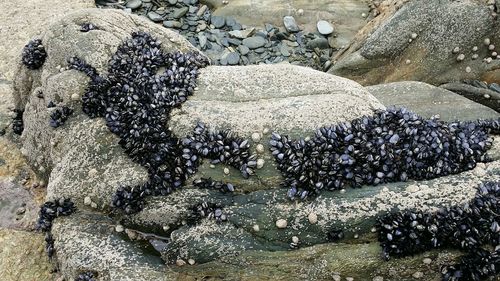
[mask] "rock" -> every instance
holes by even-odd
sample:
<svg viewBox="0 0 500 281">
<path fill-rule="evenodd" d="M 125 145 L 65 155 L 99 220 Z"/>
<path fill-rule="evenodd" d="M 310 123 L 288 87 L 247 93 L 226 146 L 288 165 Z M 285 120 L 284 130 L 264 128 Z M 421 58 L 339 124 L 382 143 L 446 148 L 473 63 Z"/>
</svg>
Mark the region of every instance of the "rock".
<svg viewBox="0 0 500 281">
<path fill-rule="evenodd" d="M 132 9 L 137 9 L 141 7 L 142 5 L 142 1 L 140 0 L 131 0 L 126 3 L 126 7 Z"/>
<path fill-rule="evenodd" d="M 212 15 L 210 20 L 211 22 L 211 24 L 213 24 L 215 28 L 220 28 L 224 27 L 225 23 L 225 19 L 224 17 L 216 16 Z"/>
<path fill-rule="evenodd" d="M 309 223 L 314 224 L 316 224 L 318 220 L 318 218 L 316 214 L 317 213 L 309 213 L 308 218 Z"/>
<path fill-rule="evenodd" d="M 45 245 L 44 236 L 39 233 L 11 230 L 0 228 L 0 279 L 8 281 L 23 280 L 36 280 L 44 281 L 55 280 L 51 272 L 53 267 L 47 258 L 44 249 Z"/>
<path fill-rule="evenodd" d="M 316 38 L 307 42 L 307 48 L 311 49 L 312 50 L 316 48 L 323 49 L 327 49 L 329 48 L 329 44 L 327 39 L 325 38 Z"/>
<path fill-rule="evenodd" d="M 241 55 L 245 55 L 249 53 L 250 49 L 247 46 L 243 45 L 239 45 L 238 47 L 238 51 L 239 51 Z"/>
<path fill-rule="evenodd" d="M 238 64 L 240 59 L 240 54 L 239 56 L 238 52 L 232 52 L 228 54 L 226 59 L 229 65 L 236 65 Z"/>
<path fill-rule="evenodd" d="M 35 229 L 35 225 L 38 215 L 39 208 L 38 203 L 34 201 L 30 192 L 23 187 L 4 178 L 0 177 L 0 227 L 22 230 L 31 230 Z"/>
<path fill-rule="evenodd" d="M 152 11 L 147 14 L 148 18 L 154 22 L 159 22 L 163 20 L 163 17 L 159 14 L 153 11 Z"/>
<path fill-rule="evenodd" d="M 283 19 L 283 23 L 285 27 L 285 29 L 289 32 L 296 32 L 300 31 L 300 29 L 297 24 L 295 20 L 292 16 L 285 16 Z"/>
<path fill-rule="evenodd" d="M 200 48 L 203 49 L 204 49 L 207 43 L 207 37 L 203 35 L 200 35 L 198 36 Z"/>
<path fill-rule="evenodd" d="M 186 15 L 186 14 L 189 10 L 189 8 L 187 7 L 180 7 L 182 8 L 175 9 L 172 14 L 172 18 L 173 17 L 177 19 L 179 19 L 185 15 Z"/>
<path fill-rule="evenodd" d="M 277 228 L 282 229 L 286 228 L 287 226 L 287 221 L 283 219 L 280 219 L 275 222 L 277 223 L 275 223 Z"/>
<path fill-rule="evenodd" d="M 267 41 L 265 38 L 258 36 L 254 36 L 252 37 L 246 38 L 242 40 L 243 45 L 244 45 L 250 49 L 256 49 L 261 47 L 265 45 Z"/>
<path fill-rule="evenodd" d="M 243 39 L 247 38 L 248 36 L 252 35 L 255 30 L 254 28 L 249 28 L 251 29 L 239 30 L 235 30 L 228 32 L 231 36 L 236 38 Z"/>
<path fill-rule="evenodd" d="M 364 85 L 370 85 L 405 80 L 420 81 L 435 85 L 439 85 L 454 81 L 461 81 L 470 77 L 456 61 L 457 56 L 451 51 L 457 47 L 461 50 L 468 50 L 482 42 L 486 38 L 499 38 L 500 31 L 497 27 L 489 9 L 484 3 L 471 0 L 459 1 L 439 1 L 426 0 L 422 1 L 410 1 L 397 8 L 392 9 L 380 17 L 375 18 L 372 22 L 359 32 L 356 39 L 345 52 L 338 53 L 334 58 L 337 62 L 328 72 L 355 80 Z M 493 64 L 485 65 L 480 60 L 468 61 L 470 68 L 479 70 L 474 76 L 488 82 L 500 81 L 500 73 Z M 418 30 L 418 41 L 408 43 L 408 33 L 413 30 Z M 408 65 L 404 63 L 407 58 L 411 59 L 412 63 Z M 442 26 L 450 27 L 442 30 Z"/>
<path fill-rule="evenodd" d="M 328 35 L 332 33 L 333 33 L 333 26 L 328 22 L 324 20 L 321 20 L 317 22 L 317 28 L 318 32 L 324 35 Z"/>
<path fill-rule="evenodd" d="M 164 21 L 163 24 L 165 27 L 170 28 L 180 28 L 182 27 L 182 23 L 178 21 Z"/>
<path fill-rule="evenodd" d="M 97 206 L 109 206 L 111 198 L 119 184 L 138 184 L 147 180 L 147 173 L 145 169 L 132 161 L 124 152 L 118 143 L 118 138 L 110 132 L 102 118 L 90 119 L 81 112 L 81 103 L 71 101 L 71 95 L 75 93 L 82 95 L 89 79 L 82 73 L 72 70 L 59 72 L 55 66 L 67 64 L 67 58 L 74 56 L 84 58 L 102 74 L 107 67 L 108 62 L 118 45 L 135 30 L 148 30 L 160 40 L 165 49 L 185 51 L 196 50 L 180 35 L 140 17 L 109 9 L 89 9 L 71 14 L 52 26 L 49 30 L 41 35 L 46 48 L 52 50 L 51 56 L 45 61 L 40 75 L 20 66 L 14 82 L 14 97 L 17 108 L 24 109 L 25 127 L 22 138 L 22 145 L 27 154 L 27 160 L 36 171 L 45 170 L 38 175 L 46 182 L 50 179 L 47 188 L 47 200 L 62 197 L 72 198 L 77 206 L 83 206 L 85 196 L 90 196 Z M 40 89 L 43 93 L 46 100 L 61 100 L 76 111 L 64 126 L 54 129 L 49 126 L 49 112 L 46 107 L 45 100 L 35 96 Z M 73 27 L 83 21 L 90 21 L 101 28 L 100 32 L 83 33 Z M 74 46 L 86 46 L 78 49 Z M 57 35 L 65 33 L 64 37 Z"/>
<path fill-rule="evenodd" d="M 286 57 L 290 56 L 290 53 L 286 44 L 281 44 L 280 47 L 280 51 L 281 55 L 282 55 Z"/>
<path fill-rule="evenodd" d="M 423 263 L 427 265 L 431 264 L 432 263 L 432 259 L 428 258 L 424 258 L 426 259 L 423 259 Z"/>
<path fill-rule="evenodd" d="M 499 118 L 500 114 L 491 109 L 445 89 L 440 88 L 421 82 L 407 81 L 403 81 L 367 87 L 367 90 L 386 106 L 406 107 L 411 110 L 425 117 L 429 118 L 434 115 L 439 115 L 441 119 L 446 121 L 467 120 L 474 120 L 482 118 L 486 119 L 493 118 Z"/>
</svg>

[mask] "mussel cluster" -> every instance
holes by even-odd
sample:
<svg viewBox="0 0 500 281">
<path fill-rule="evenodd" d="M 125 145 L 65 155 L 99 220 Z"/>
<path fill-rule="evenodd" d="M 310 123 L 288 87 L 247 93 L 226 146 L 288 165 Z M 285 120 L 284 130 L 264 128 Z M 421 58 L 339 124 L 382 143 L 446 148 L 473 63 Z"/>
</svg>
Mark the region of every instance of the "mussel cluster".
<svg viewBox="0 0 500 281">
<path fill-rule="evenodd" d="M 69 117 L 71 114 L 72 116 L 73 111 L 72 109 L 66 106 L 62 106 L 61 108 L 58 108 L 51 112 L 50 119 L 49 123 L 51 127 L 56 128 L 63 125 Z"/>
<path fill-rule="evenodd" d="M 225 183 L 218 181 L 213 180 L 210 178 L 201 178 L 193 181 L 193 185 L 199 188 L 207 189 L 218 190 L 223 193 L 230 192 L 234 192 L 235 188 L 231 183 Z"/>
<path fill-rule="evenodd" d="M 209 202 L 203 202 L 197 205 L 190 207 L 191 213 L 188 218 L 188 223 L 193 224 L 198 223 L 201 219 L 205 218 L 217 220 L 215 221 L 219 223 L 222 222 L 227 221 L 227 215 L 223 211 L 223 207 L 221 204 Z"/>
<path fill-rule="evenodd" d="M 75 280 L 76 281 L 97 281 L 97 273 L 89 271 L 81 273 L 80 273 Z"/>
<path fill-rule="evenodd" d="M 67 199 L 62 198 L 57 200 L 45 202 L 40 209 L 39 213 L 39 217 L 36 228 L 46 233 L 45 237 L 46 245 L 45 249 L 49 257 L 52 257 L 54 252 L 54 240 L 51 234 L 52 223 L 55 218 L 62 216 L 67 216 L 74 212 L 76 208 L 71 200 L 67 198 Z"/>
<path fill-rule="evenodd" d="M 446 247 L 453 247 L 468 252 L 457 265 L 442 267 L 443 280 L 480 280 L 500 272 L 500 218 L 500 182 L 488 182 L 479 185 L 476 196 L 469 202 L 463 205 L 444 208 L 434 213 L 410 210 L 390 213 L 385 215 L 378 219 L 376 226 L 380 243 L 383 249 L 383 254 L 386 259 L 393 257 L 401 257 L 423 252 L 432 249 Z M 488 245 L 495 247 L 494 251 L 490 252 L 483 247 Z"/>
<path fill-rule="evenodd" d="M 498 133 L 500 129 L 500 120 L 446 123 L 436 118 L 425 119 L 403 108 L 399 109 L 378 110 L 373 116 L 367 116 L 328 127 L 319 128 L 314 137 L 308 139 L 293 140 L 288 137 L 273 133 L 270 142 L 272 153 L 284 178 L 283 185 L 289 188 L 288 194 L 290 198 L 303 198 L 318 194 L 323 190 L 338 190 L 347 185 L 354 187 L 365 185 L 375 185 L 386 182 L 428 179 L 457 173 L 474 168 L 477 162 L 484 162 L 490 160 L 486 153 L 491 146 L 490 132 Z"/>
<path fill-rule="evenodd" d="M 22 61 L 25 66 L 30 69 L 37 69 L 41 67 L 45 61 L 47 54 L 40 38 L 35 40 L 31 40 L 23 49 L 22 54 Z"/>
<path fill-rule="evenodd" d="M 16 109 L 17 110 L 14 110 L 15 115 L 12 122 L 12 128 L 14 133 L 20 135 L 21 135 L 24 129 L 23 116 L 24 111 Z"/>
</svg>

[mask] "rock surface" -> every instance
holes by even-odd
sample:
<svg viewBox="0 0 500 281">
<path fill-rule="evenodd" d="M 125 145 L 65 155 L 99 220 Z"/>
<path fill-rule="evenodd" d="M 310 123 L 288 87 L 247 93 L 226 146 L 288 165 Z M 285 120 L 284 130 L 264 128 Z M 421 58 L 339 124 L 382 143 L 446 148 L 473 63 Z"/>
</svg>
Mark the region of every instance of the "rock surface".
<svg viewBox="0 0 500 281">
<path fill-rule="evenodd" d="M 362 30 L 348 50 L 340 53 L 334 58 L 337 62 L 328 72 L 353 79 L 364 85 L 370 85 L 403 80 L 414 80 L 426 82 L 434 85 L 478 77 L 482 80 L 489 81 L 499 81 L 498 65 L 500 60 L 495 59 L 490 64 L 483 62 L 482 58 L 488 57 L 491 52 L 483 43 L 486 38 L 491 39 L 491 44 L 500 46 L 498 40 L 499 30 L 497 21 L 493 19 L 492 12 L 486 3 L 472 0 L 462 1 L 438 1 L 428 0 L 420 1 L 414 0 L 408 2 L 399 9 L 390 9 L 391 15 L 384 15 L 382 19 L 389 18 L 381 23 L 376 18 Z M 456 61 L 460 53 L 466 57 L 463 61 Z M 473 54 L 478 54 L 481 59 L 472 59 Z M 461 51 L 457 53 L 452 52 L 457 46 Z M 478 46 L 478 51 L 473 51 L 474 46 Z M 417 34 L 416 38 L 411 38 L 413 33 Z M 466 72 L 467 66 L 472 71 Z"/>
<path fill-rule="evenodd" d="M 474 102 L 453 92 L 421 82 L 411 81 L 403 81 L 384 84 L 367 87 L 366 89 L 387 107 L 392 106 L 401 107 L 405 107 L 422 116 L 429 118 L 434 115 L 439 115 L 441 120 L 447 121 L 466 120 L 474 120 L 478 118 L 489 119 L 499 118 L 500 114 L 490 108 Z"/>
</svg>

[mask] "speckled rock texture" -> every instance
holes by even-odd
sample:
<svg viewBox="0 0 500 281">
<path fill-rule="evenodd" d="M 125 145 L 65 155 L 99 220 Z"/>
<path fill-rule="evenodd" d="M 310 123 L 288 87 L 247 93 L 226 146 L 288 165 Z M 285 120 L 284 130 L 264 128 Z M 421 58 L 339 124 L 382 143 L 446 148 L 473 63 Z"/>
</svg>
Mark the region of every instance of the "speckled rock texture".
<svg viewBox="0 0 500 281">
<path fill-rule="evenodd" d="M 400 107 L 405 107 L 422 116 L 429 118 L 434 115 L 439 115 L 440 119 L 446 121 L 463 121 L 474 120 L 480 117 L 484 119 L 494 119 L 500 117 L 499 113 L 490 108 L 470 100 L 460 95 L 442 88 L 431 85 L 426 83 L 414 81 L 402 81 L 365 87 L 366 89 L 387 107 L 393 106 Z"/>
<path fill-rule="evenodd" d="M 146 180 L 147 174 L 144 169 L 130 160 L 118 145 L 118 138 L 109 131 L 103 119 L 89 119 L 81 110 L 80 98 L 89 80 L 84 74 L 74 70 L 66 70 L 68 58 L 77 56 L 85 60 L 102 72 L 106 71 L 108 61 L 120 43 L 134 31 L 147 30 L 156 35 L 166 49 L 186 51 L 195 49 L 179 35 L 139 17 L 114 10 L 88 9 L 71 14 L 51 26 L 41 37 L 48 55 L 43 67 L 38 70 L 30 70 L 20 64 L 14 83 L 14 95 L 16 108 L 25 110 L 24 118 L 25 128 L 21 139 L 23 146 L 22 150 L 35 171 L 48 181 L 47 192 L 47 200 L 62 197 L 74 198 L 76 205 L 82 205 L 85 197 L 89 196 L 94 203 L 101 207 L 109 205 L 112 195 L 119 184 L 137 184 Z M 54 129 L 49 124 L 51 110 L 56 108 L 46 108 L 50 100 L 58 106 L 68 106 L 75 111 L 64 126 Z M 98 29 L 87 32 L 80 32 L 80 25 L 84 23 L 93 23 Z M 38 98 L 40 92 L 44 97 Z M 76 95 L 77 99 L 71 97 Z"/>
<path fill-rule="evenodd" d="M 370 85 L 405 80 L 414 80 L 426 82 L 435 85 L 472 78 L 493 82 L 498 81 L 500 77 L 498 67 L 500 60 L 495 59 L 490 63 L 483 62 L 483 58 L 489 57 L 492 53 L 484 43 L 485 38 L 490 38 L 490 44 L 500 46 L 498 38 L 499 32 L 498 23 L 485 1 L 468 0 L 458 1 L 413 0 L 403 5 L 394 0 L 394 5 L 399 5 L 401 9 L 387 9 L 389 14 L 380 15 L 386 20 L 381 23 L 376 18 L 364 28 L 351 44 L 350 48 L 335 56 L 336 63 L 328 72 L 355 80 L 364 85 Z M 460 54 L 465 55 L 464 60 L 456 61 Z M 414 32 L 418 36 L 415 38 L 410 37 Z M 472 54 L 477 54 L 478 58 L 474 60 Z M 478 51 L 473 51 L 474 46 L 478 47 Z M 466 67 L 470 67 L 470 72 L 466 72 Z M 453 52 L 458 46 L 459 52 Z"/>
<path fill-rule="evenodd" d="M 381 109 L 385 107 L 356 82 L 303 67 L 285 64 L 261 65 L 228 67 L 210 66 L 202 70 L 197 82 L 198 89 L 180 108 L 172 111 L 170 126 L 177 135 L 188 135 L 199 120 L 213 130 L 229 129 L 240 136 L 251 140 L 253 152 L 259 142 L 265 148 L 263 153 L 259 153 L 259 157 L 265 160 L 264 167 L 256 172 L 256 176 L 246 180 L 239 176 L 239 171 L 230 168 L 230 181 L 248 190 L 273 188 L 279 185 L 281 178 L 268 147 L 271 131 L 296 137 L 313 135 L 317 128 L 371 114 L 377 109 Z M 228 178 L 223 172 L 223 167 L 217 166 L 212 170 L 208 165 L 202 165 L 199 176 L 221 179 Z M 252 140 L 252 133 L 260 135 L 258 141 Z"/>
</svg>

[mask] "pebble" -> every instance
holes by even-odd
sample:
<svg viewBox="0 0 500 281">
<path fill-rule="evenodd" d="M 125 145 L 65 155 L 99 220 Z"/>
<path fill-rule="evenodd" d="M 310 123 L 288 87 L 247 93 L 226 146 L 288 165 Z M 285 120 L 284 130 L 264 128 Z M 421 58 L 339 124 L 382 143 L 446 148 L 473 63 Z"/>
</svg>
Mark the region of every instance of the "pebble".
<svg viewBox="0 0 500 281">
<path fill-rule="evenodd" d="M 457 57 L 457 61 L 463 61 L 465 59 L 465 55 L 463 54 L 459 54 Z"/>
<path fill-rule="evenodd" d="M 199 18 L 200 17 L 207 11 L 208 7 L 206 5 L 202 5 L 199 9 L 196 14 Z"/>
<path fill-rule="evenodd" d="M 75 101 L 79 101 L 80 99 L 80 95 L 76 93 L 75 93 L 71 95 L 71 100 Z"/>
<path fill-rule="evenodd" d="M 253 225 L 253 229 L 255 232 L 259 232 L 260 228 L 259 225 Z"/>
<path fill-rule="evenodd" d="M 250 50 L 247 46 L 243 45 L 239 45 L 238 48 L 238 52 L 239 50 L 240 54 L 244 56 L 244 55 L 248 54 Z"/>
<path fill-rule="evenodd" d="M 198 36 L 200 48 L 203 49 L 204 49 L 207 43 L 207 37 L 203 35 L 200 35 Z"/>
<path fill-rule="evenodd" d="M 223 169 L 224 174 L 228 175 L 230 172 L 229 167 L 228 169 L 227 167 Z"/>
<path fill-rule="evenodd" d="M 178 1 L 176 0 L 168 0 L 168 2 L 170 5 L 174 5 L 177 4 Z"/>
<path fill-rule="evenodd" d="M 127 2 L 126 7 L 132 9 L 136 9 L 142 6 L 142 1 L 140 0 L 132 0 Z"/>
<path fill-rule="evenodd" d="M 96 209 L 97 209 L 97 204 L 94 202 L 91 203 L 91 208 Z"/>
<path fill-rule="evenodd" d="M 476 46 L 475 45 L 472 49 L 473 53 L 474 52 L 478 51 L 478 47 Z"/>
<path fill-rule="evenodd" d="M 384 279 L 384 278 L 380 276 L 377 276 L 373 278 L 372 281 L 383 281 Z"/>
<path fill-rule="evenodd" d="M 458 53 L 460 50 L 460 48 L 459 47 L 455 47 L 452 52 L 454 53 Z"/>
<path fill-rule="evenodd" d="M 195 260 L 193 259 L 188 259 L 188 263 L 191 265 L 194 265 L 195 264 Z"/>
<path fill-rule="evenodd" d="M 424 258 L 423 261 L 424 264 L 428 265 L 432 263 L 432 259 L 428 258 Z"/>
<path fill-rule="evenodd" d="M 489 64 L 490 63 L 492 62 L 492 58 L 490 57 L 486 58 L 485 57 L 484 61 Z"/>
<path fill-rule="evenodd" d="M 310 214 L 309 212 L 308 218 L 308 222 L 309 220 L 310 224 L 316 224 L 318 220 L 317 214 L 312 212 Z"/>
<path fill-rule="evenodd" d="M 259 142 L 261 138 L 261 135 L 257 132 L 256 132 L 252 134 L 251 137 L 254 142 Z"/>
<path fill-rule="evenodd" d="M 471 68 L 472 67 L 467 66 L 465 69 L 466 73 L 470 73 L 472 71 Z"/>
<path fill-rule="evenodd" d="M 283 219 L 278 219 L 276 222 L 276 227 L 280 228 L 278 229 L 283 229 L 287 227 L 287 221 Z"/>
<path fill-rule="evenodd" d="M 404 62 L 407 64 L 410 64 L 411 62 L 412 61 L 408 59 Z"/>
<path fill-rule="evenodd" d="M 239 63 L 240 57 L 239 53 L 237 52 L 230 52 L 226 58 L 228 64 L 231 65 L 237 65 Z"/>
<path fill-rule="evenodd" d="M 302 9 L 298 9 L 297 11 L 297 15 L 302 16 L 304 14 L 304 10 Z"/>
<path fill-rule="evenodd" d="M 416 39 L 418 35 L 416 34 L 418 33 L 412 33 L 411 36 L 412 39 Z"/>
<path fill-rule="evenodd" d="M 418 271 L 416 272 L 412 275 L 412 276 L 417 279 L 419 279 L 423 277 L 424 275 L 422 272 Z"/>
<path fill-rule="evenodd" d="M 299 238 L 297 236 L 293 236 L 292 238 L 292 242 L 296 244 L 300 243 L 299 242 Z"/>
<path fill-rule="evenodd" d="M 248 38 L 253 32 L 254 34 L 255 29 L 253 28 L 249 29 L 241 30 L 235 30 L 228 32 L 231 36 L 236 38 L 243 39 Z"/>
<path fill-rule="evenodd" d="M 265 135 L 269 133 L 269 127 L 268 129 L 267 127 L 263 129 L 263 134 Z"/>
<path fill-rule="evenodd" d="M 352 281 L 355 279 L 351 277 L 346 277 L 346 281 Z"/>
<path fill-rule="evenodd" d="M 265 164 L 265 160 L 261 158 L 259 158 L 258 160 L 257 158 L 257 163 L 256 165 L 257 169 L 261 169 L 264 165 Z"/>
<path fill-rule="evenodd" d="M 338 275 L 333 275 L 332 278 L 334 281 L 341 281 L 341 277 Z"/>
<path fill-rule="evenodd" d="M 223 27 L 225 24 L 225 18 L 220 16 L 214 16 L 212 15 L 210 20 L 212 25 L 216 28 L 218 29 Z"/>
<path fill-rule="evenodd" d="M 121 225 L 116 225 L 115 230 L 116 232 L 120 233 L 124 231 L 124 227 Z"/>
<path fill-rule="evenodd" d="M 90 197 L 88 196 L 87 195 L 84 199 L 84 205 L 88 206 L 91 205 L 92 202 Z"/>
<path fill-rule="evenodd" d="M 492 44 L 491 43 L 488 47 L 489 50 L 491 51 L 495 49 L 495 46 Z"/>
<path fill-rule="evenodd" d="M 371 232 L 373 233 L 377 232 L 377 229 L 374 227 L 372 227 Z"/>
<path fill-rule="evenodd" d="M 256 149 L 257 153 L 264 153 L 265 149 L 263 145 L 261 144 L 257 144 Z"/>
<path fill-rule="evenodd" d="M 473 54 L 472 57 L 473 61 L 474 60 L 478 58 L 478 54 Z"/>
<path fill-rule="evenodd" d="M 164 21 L 163 24 L 165 27 L 170 28 L 180 28 L 182 27 L 182 23 L 178 21 Z"/>
<path fill-rule="evenodd" d="M 366 13 L 362 13 L 361 16 L 362 18 L 366 18 L 367 16 L 367 14 Z"/>
<path fill-rule="evenodd" d="M 300 31 L 300 30 L 295 20 L 292 16 L 286 16 L 283 18 L 283 22 L 286 30 L 291 33 Z"/>
<path fill-rule="evenodd" d="M 484 39 L 484 45 L 488 45 L 486 46 L 490 45 L 491 42 L 489 38 L 485 38 L 487 39 Z"/>
<path fill-rule="evenodd" d="M 489 94 L 485 94 L 484 96 L 483 94 L 484 98 L 489 99 L 491 96 Z"/>
<path fill-rule="evenodd" d="M 334 29 L 332 25 L 328 22 L 324 20 L 321 20 L 317 22 L 317 28 L 318 32 L 324 35 L 328 35 L 332 33 L 333 33 Z"/>
<path fill-rule="evenodd" d="M 152 11 L 147 14 L 147 15 L 149 19 L 150 19 L 154 22 L 158 22 L 163 20 L 162 16 L 157 13 L 153 11 Z"/>
<path fill-rule="evenodd" d="M 290 53 L 286 44 L 281 44 L 280 47 L 280 51 L 281 55 L 286 57 L 290 56 Z"/>
<path fill-rule="evenodd" d="M 316 38 L 307 42 L 307 44 L 306 44 L 309 49 L 313 49 L 317 48 L 322 49 L 327 49 L 329 48 L 329 44 L 327 39 L 322 37 L 320 38 Z"/>
<path fill-rule="evenodd" d="M 173 17 L 177 19 L 179 19 L 185 15 L 186 15 L 186 14 L 189 10 L 189 8 L 187 7 L 183 7 L 181 8 L 175 9 L 172 14 Z"/>
<path fill-rule="evenodd" d="M 186 262 L 185 261 L 181 259 L 177 259 L 176 261 L 176 265 L 178 266 L 182 266 L 186 265 Z"/>
<path fill-rule="evenodd" d="M 250 49 L 255 49 L 259 48 L 263 46 L 267 43 L 265 38 L 258 36 L 254 36 L 252 37 L 251 37 L 243 39 L 242 43 L 247 47 Z"/>
</svg>

